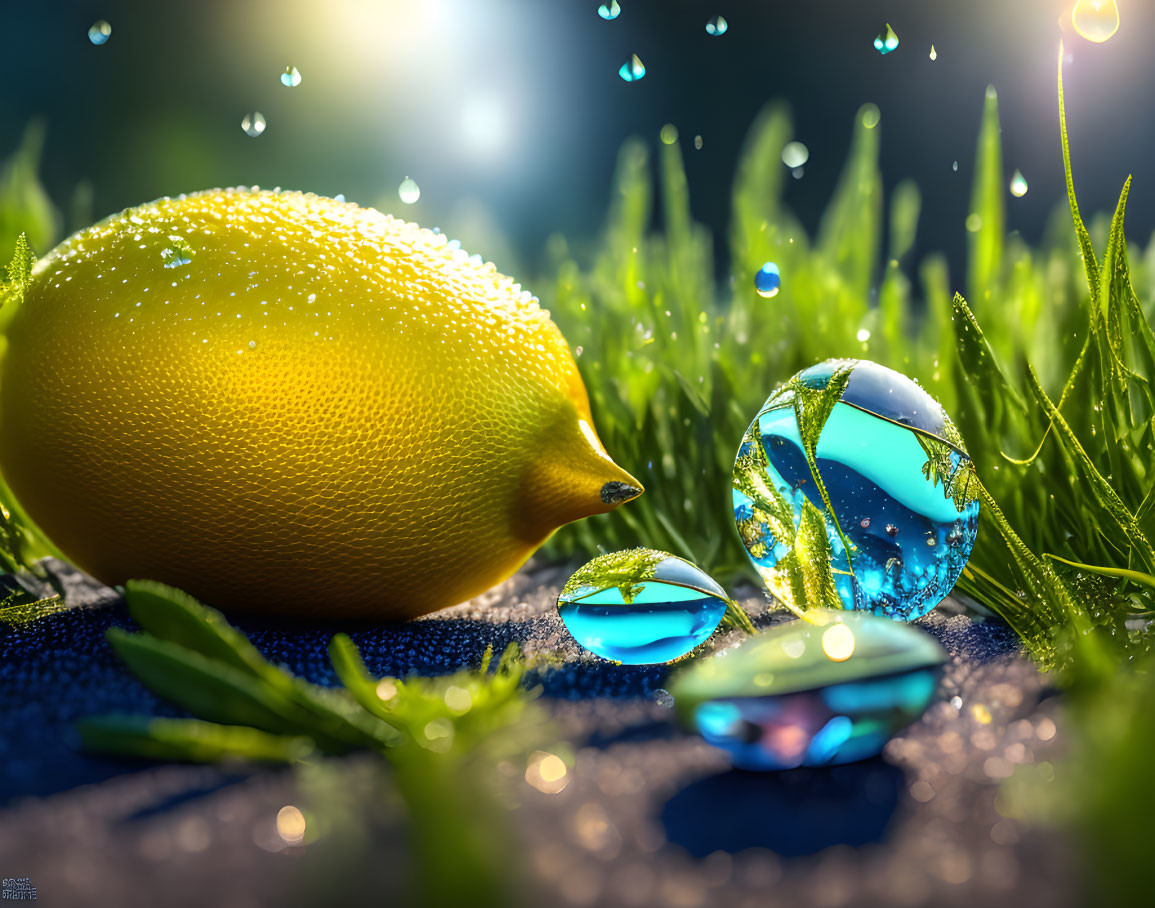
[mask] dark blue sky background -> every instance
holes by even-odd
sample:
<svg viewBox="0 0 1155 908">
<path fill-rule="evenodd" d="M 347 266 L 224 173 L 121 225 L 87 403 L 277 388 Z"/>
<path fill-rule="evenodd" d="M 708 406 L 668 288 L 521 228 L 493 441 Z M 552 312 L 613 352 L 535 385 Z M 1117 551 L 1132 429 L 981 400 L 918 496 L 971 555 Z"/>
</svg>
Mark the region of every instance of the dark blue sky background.
<svg viewBox="0 0 1155 908">
<path fill-rule="evenodd" d="M 918 250 L 947 250 L 956 283 L 961 279 L 975 138 L 985 85 L 995 84 L 1001 103 L 1008 175 L 1019 166 L 1031 184 L 1025 199 L 1008 199 L 1008 225 L 1035 241 L 1062 191 L 1054 84 L 1060 15 L 1068 22 L 1073 0 L 818 0 L 744 2 L 685 0 L 621 0 L 622 14 L 614 23 L 598 19 L 595 0 L 330 0 L 4 0 L 5 51 L 0 60 L 0 154 L 11 151 L 28 119 L 41 116 L 48 126 L 44 178 L 54 197 L 65 201 L 78 181 L 92 181 L 97 216 L 162 195 L 219 185 L 254 184 L 300 188 L 402 211 L 395 188 L 409 174 L 422 186 L 422 200 L 402 213 L 429 226 L 477 218 L 483 209 L 512 241 L 514 251 L 479 250 L 532 268 L 550 232 L 588 238 L 604 218 L 617 148 L 632 133 L 656 143 L 660 126 L 672 121 L 682 134 L 695 216 L 722 235 L 729 216 L 729 188 L 743 135 L 763 103 L 781 97 L 793 107 L 798 136 L 812 151 L 803 179 L 789 182 L 787 201 L 807 225 L 815 225 L 838 176 L 858 105 L 873 100 L 882 110 L 882 161 L 887 190 L 907 175 L 917 179 L 925 200 Z M 1128 171 L 1136 174 L 1129 233 L 1145 243 L 1155 225 L 1155 53 L 1155 3 L 1119 0 L 1123 28 L 1108 44 L 1093 45 L 1064 30 L 1072 59 L 1067 72 L 1075 167 L 1085 209 L 1110 209 Z M 616 68 L 634 51 L 646 62 L 647 76 L 635 85 L 620 81 Z M 881 58 L 870 43 L 889 20 L 902 40 L 898 51 Z M 239 121 L 250 108 L 264 112 L 269 128 L 258 140 L 243 135 Z M 97 17 L 112 22 L 113 35 L 103 48 L 90 45 L 85 32 Z M 719 12 L 730 21 L 727 35 L 710 38 L 704 22 Z M 277 79 L 285 64 L 299 67 L 301 86 L 286 90 Z"/>
</svg>

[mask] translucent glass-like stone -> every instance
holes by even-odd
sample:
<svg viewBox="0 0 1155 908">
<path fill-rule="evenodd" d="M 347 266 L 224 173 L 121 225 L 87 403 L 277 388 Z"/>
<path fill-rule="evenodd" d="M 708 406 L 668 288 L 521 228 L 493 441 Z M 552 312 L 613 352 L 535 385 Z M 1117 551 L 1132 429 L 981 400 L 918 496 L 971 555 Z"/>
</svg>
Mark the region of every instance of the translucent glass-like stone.
<svg viewBox="0 0 1155 908">
<path fill-rule="evenodd" d="M 746 431 L 735 466 L 733 504 L 739 532 L 750 557 L 771 590 L 796 611 L 832 602 L 791 602 L 781 576 L 786 565 L 814 559 L 813 550 L 800 548 L 795 534 L 807 502 L 823 514 L 835 588 L 843 606 L 910 621 L 927 613 L 950 592 L 968 560 L 977 533 L 979 504 L 970 480 L 970 462 L 961 438 L 940 405 L 916 383 L 897 372 L 867 361 L 830 360 L 800 372 L 770 397 Z M 809 463 L 799 430 L 796 395 L 824 389 L 837 370 L 850 370 L 848 385 L 829 413 L 817 441 L 814 466 L 829 498 L 829 509 Z M 793 524 L 773 517 L 784 512 L 793 515 Z"/>
<path fill-rule="evenodd" d="M 685 655 L 708 639 L 720 623 L 730 600 L 722 587 L 693 564 L 668 553 L 641 548 L 597 556 L 572 575 L 559 596 L 558 609 L 564 624 L 579 644 L 605 659 L 632 665 L 664 663 Z"/>
<path fill-rule="evenodd" d="M 911 626 L 865 614 L 821 609 L 746 640 L 734 650 L 698 661 L 677 675 L 670 689 L 680 721 L 714 745 L 728 751 L 736 767 L 754 770 L 775 770 L 851 762 L 876 755 L 888 740 L 924 713 L 933 696 L 946 654 L 931 636 Z"/>
</svg>

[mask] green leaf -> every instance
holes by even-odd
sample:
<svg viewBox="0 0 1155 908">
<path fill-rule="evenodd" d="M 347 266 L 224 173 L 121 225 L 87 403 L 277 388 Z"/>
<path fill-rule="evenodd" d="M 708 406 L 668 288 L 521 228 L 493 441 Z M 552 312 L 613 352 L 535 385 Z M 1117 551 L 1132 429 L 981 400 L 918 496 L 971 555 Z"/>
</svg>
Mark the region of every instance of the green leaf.
<svg viewBox="0 0 1155 908">
<path fill-rule="evenodd" d="M 269 734 L 249 727 L 225 725 L 193 719 L 175 719 L 113 714 L 82 719 L 76 724 L 84 745 L 89 751 L 167 761 L 212 762 L 239 760 L 267 763 L 296 763 L 310 758 L 314 752 L 313 742 L 307 737 Z"/>
</svg>

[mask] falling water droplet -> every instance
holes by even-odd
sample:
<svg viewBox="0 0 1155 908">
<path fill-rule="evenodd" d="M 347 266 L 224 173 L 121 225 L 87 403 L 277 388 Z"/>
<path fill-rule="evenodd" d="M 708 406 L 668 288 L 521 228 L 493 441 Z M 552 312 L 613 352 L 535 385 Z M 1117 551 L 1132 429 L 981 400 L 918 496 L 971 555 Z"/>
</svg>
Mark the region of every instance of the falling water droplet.
<svg viewBox="0 0 1155 908">
<path fill-rule="evenodd" d="M 111 26 L 106 20 L 98 20 L 88 29 L 88 38 L 93 45 L 99 46 L 105 44 L 108 40 L 111 34 Z"/>
<path fill-rule="evenodd" d="M 694 139 L 694 146 L 696 150 L 700 150 L 703 146 L 703 141 L 701 135 L 696 135 Z"/>
<path fill-rule="evenodd" d="M 403 203 L 409 205 L 416 203 L 420 197 L 420 189 L 417 183 L 412 179 L 407 176 L 402 182 L 399 187 L 398 192 L 400 198 Z"/>
<path fill-rule="evenodd" d="M 705 29 L 708 34 L 712 36 L 722 36 L 728 29 L 728 23 L 722 15 L 718 15 L 709 20 L 705 25 Z"/>
<path fill-rule="evenodd" d="M 803 178 L 805 172 L 803 167 L 796 167 L 791 172 L 792 177 L 796 180 L 799 180 Z"/>
<path fill-rule="evenodd" d="M 885 32 L 880 32 L 874 40 L 873 45 L 880 54 L 885 55 L 893 51 L 898 47 L 900 42 L 898 37 L 889 23 L 887 23 Z"/>
<path fill-rule="evenodd" d="M 937 60 L 937 52 L 934 45 L 932 43 L 929 54 L 929 60 L 933 61 Z"/>
<path fill-rule="evenodd" d="M 772 298 L 778 294 L 781 283 L 779 269 L 775 262 L 766 262 L 755 275 L 754 282 L 756 292 L 764 298 Z"/>
<path fill-rule="evenodd" d="M 1010 183 L 1010 193 L 1017 198 L 1023 197 L 1027 193 L 1029 186 L 1026 179 L 1019 169 L 1016 169 Z"/>
<path fill-rule="evenodd" d="M 263 114 L 255 111 L 244 115 L 241 125 L 244 132 L 251 137 L 258 137 L 263 134 L 266 128 L 266 120 Z"/>
<path fill-rule="evenodd" d="M 611 4 L 603 4 L 598 7 L 598 15 L 605 20 L 610 21 L 617 19 L 621 12 L 621 8 L 617 0 L 612 0 Z"/>
<path fill-rule="evenodd" d="M 1084 38 L 1095 43 L 1103 43 L 1110 39 L 1118 30 L 1120 23 L 1119 12 L 1115 0 L 1077 0 L 1072 12 L 1072 22 L 1077 33 Z"/>
<path fill-rule="evenodd" d="M 644 76 L 646 72 L 645 66 L 637 55 L 633 54 L 630 59 L 623 63 L 618 72 L 621 79 L 627 82 L 632 82 L 641 80 Z"/>
<path fill-rule="evenodd" d="M 952 163 L 952 171 L 957 172 L 959 168 L 959 164 L 957 160 Z"/>
<path fill-rule="evenodd" d="M 301 82 L 301 75 L 298 69 L 294 66 L 287 66 L 279 78 L 283 85 L 290 88 L 298 86 Z"/>
<path fill-rule="evenodd" d="M 677 140 L 679 134 L 677 128 L 672 124 L 667 123 L 660 129 L 660 139 L 663 144 L 670 145 L 674 144 Z"/>
<path fill-rule="evenodd" d="M 809 156 L 809 151 L 806 145 L 798 141 L 791 141 L 784 146 L 781 156 L 783 162 L 787 167 L 792 169 L 803 166 L 808 160 Z"/>
</svg>

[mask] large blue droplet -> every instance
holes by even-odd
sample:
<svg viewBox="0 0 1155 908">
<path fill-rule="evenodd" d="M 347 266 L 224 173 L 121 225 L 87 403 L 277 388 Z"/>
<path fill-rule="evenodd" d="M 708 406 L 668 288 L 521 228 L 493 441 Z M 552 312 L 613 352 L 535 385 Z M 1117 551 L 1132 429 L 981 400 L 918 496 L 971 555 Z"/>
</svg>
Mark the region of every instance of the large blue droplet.
<svg viewBox="0 0 1155 908">
<path fill-rule="evenodd" d="M 805 455 L 791 393 L 773 395 L 748 429 L 739 455 L 758 445 L 764 454 L 766 491 L 777 494 L 794 513 L 796 526 L 807 501 L 824 514 L 833 563 L 835 587 L 844 607 L 907 620 L 926 614 L 952 590 L 968 559 L 977 534 L 979 503 L 968 483 L 970 461 L 960 439 L 940 405 L 912 380 L 878 364 L 852 361 L 849 383 L 824 424 L 815 451 L 815 467 L 829 499 L 829 509 Z M 738 481 L 732 495 L 736 521 L 749 555 L 764 577 L 793 552 L 794 539 L 778 539 L 763 516 L 767 509 L 738 488 Z M 830 361 L 800 372 L 791 382 L 801 388 L 823 389 L 837 368 L 848 366 L 848 361 Z M 927 445 L 941 451 L 944 469 L 931 469 Z M 802 608 L 828 603 L 795 603 Z"/>
</svg>

